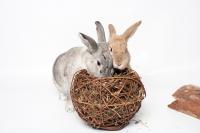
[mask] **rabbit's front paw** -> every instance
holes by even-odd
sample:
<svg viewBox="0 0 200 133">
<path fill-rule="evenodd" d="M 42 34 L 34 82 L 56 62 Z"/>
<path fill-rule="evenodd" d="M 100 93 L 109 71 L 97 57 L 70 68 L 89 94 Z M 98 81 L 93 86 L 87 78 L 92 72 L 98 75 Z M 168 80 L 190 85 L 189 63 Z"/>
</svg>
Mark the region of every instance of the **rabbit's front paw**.
<svg viewBox="0 0 200 133">
<path fill-rule="evenodd" d="M 59 93 L 59 99 L 63 101 L 66 101 L 68 99 L 67 95 L 63 94 L 64 93 Z"/>
<path fill-rule="evenodd" d="M 72 103 L 66 102 L 65 108 L 66 112 L 67 112 L 71 113 L 75 111 L 74 107 L 73 107 Z"/>
</svg>

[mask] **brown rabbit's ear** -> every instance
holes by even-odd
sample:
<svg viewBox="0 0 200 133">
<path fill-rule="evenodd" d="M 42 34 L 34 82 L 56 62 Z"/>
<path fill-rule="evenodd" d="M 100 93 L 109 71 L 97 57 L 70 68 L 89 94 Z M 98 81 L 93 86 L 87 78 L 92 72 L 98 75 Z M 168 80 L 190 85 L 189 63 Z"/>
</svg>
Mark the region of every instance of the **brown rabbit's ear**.
<svg viewBox="0 0 200 133">
<path fill-rule="evenodd" d="M 115 34 L 116 34 L 116 31 L 113 25 L 111 24 L 108 25 L 110 36 L 110 37 Z"/>
<path fill-rule="evenodd" d="M 141 21 L 139 21 L 135 23 L 131 26 L 124 32 L 122 36 L 126 39 L 124 40 L 128 40 L 136 31 L 138 27 L 139 25 L 140 27 Z"/>
</svg>

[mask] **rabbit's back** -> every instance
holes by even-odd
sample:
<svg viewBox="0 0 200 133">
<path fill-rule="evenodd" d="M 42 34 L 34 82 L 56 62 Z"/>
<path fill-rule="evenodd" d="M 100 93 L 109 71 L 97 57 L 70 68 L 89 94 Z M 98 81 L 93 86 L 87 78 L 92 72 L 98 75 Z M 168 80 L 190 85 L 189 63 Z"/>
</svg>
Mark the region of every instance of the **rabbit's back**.
<svg viewBox="0 0 200 133">
<path fill-rule="evenodd" d="M 72 48 L 66 52 L 58 56 L 54 64 L 53 69 L 53 74 L 54 80 L 59 90 L 60 91 L 65 94 L 67 93 L 67 89 L 68 91 L 71 84 L 71 81 L 75 72 L 81 69 L 84 69 L 85 67 L 85 66 L 81 57 L 85 52 L 86 51 L 85 48 L 81 47 L 75 47 L 73 48 Z"/>
</svg>

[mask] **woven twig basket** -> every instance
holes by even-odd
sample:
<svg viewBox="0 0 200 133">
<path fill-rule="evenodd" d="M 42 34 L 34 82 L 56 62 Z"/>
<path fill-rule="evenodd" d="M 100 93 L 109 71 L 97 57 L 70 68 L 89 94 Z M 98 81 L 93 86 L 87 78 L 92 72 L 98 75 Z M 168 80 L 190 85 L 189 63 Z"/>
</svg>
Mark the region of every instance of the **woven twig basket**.
<svg viewBox="0 0 200 133">
<path fill-rule="evenodd" d="M 105 77 L 99 78 L 89 75 L 86 70 L 82 70 L 76 73 L 73 80 L 71 88 L 71 96 L 73 104 L 75 109 L 78 113 L 80 117 L 93 127 L 96 128 L 108 130 L 118 130 L 124 128 L 128 124 L 130 119 L 134 116 L 141 106 L 141 102 L 144 98 L 146 94 L 145 95 L 145 90 L 140 78 L 136 72 L 132 70 L 128 69 L 126 71 L 119 73 L 115 73 L 113 77 Z"/>
</svg>

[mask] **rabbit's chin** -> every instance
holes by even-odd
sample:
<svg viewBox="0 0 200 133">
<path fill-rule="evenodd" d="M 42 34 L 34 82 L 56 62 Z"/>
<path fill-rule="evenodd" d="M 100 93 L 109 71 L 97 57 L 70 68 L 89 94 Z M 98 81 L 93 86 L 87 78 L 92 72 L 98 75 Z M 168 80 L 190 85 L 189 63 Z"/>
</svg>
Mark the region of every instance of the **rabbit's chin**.
<svg viewBox="0 0 200 133">
<path fill-rule="evenodd" d="M 89 74 L 95 77 L 101 77 L 101 74 L 99 73 L 88 71 Z"/>
<path fill-rule="evenodd" d="M 127 68 L 126 65 L 121 65 L 119 66 L 115 64 L 113 64 L 114 68 L 114 69 L 123 70 Z"/>
</svg>

